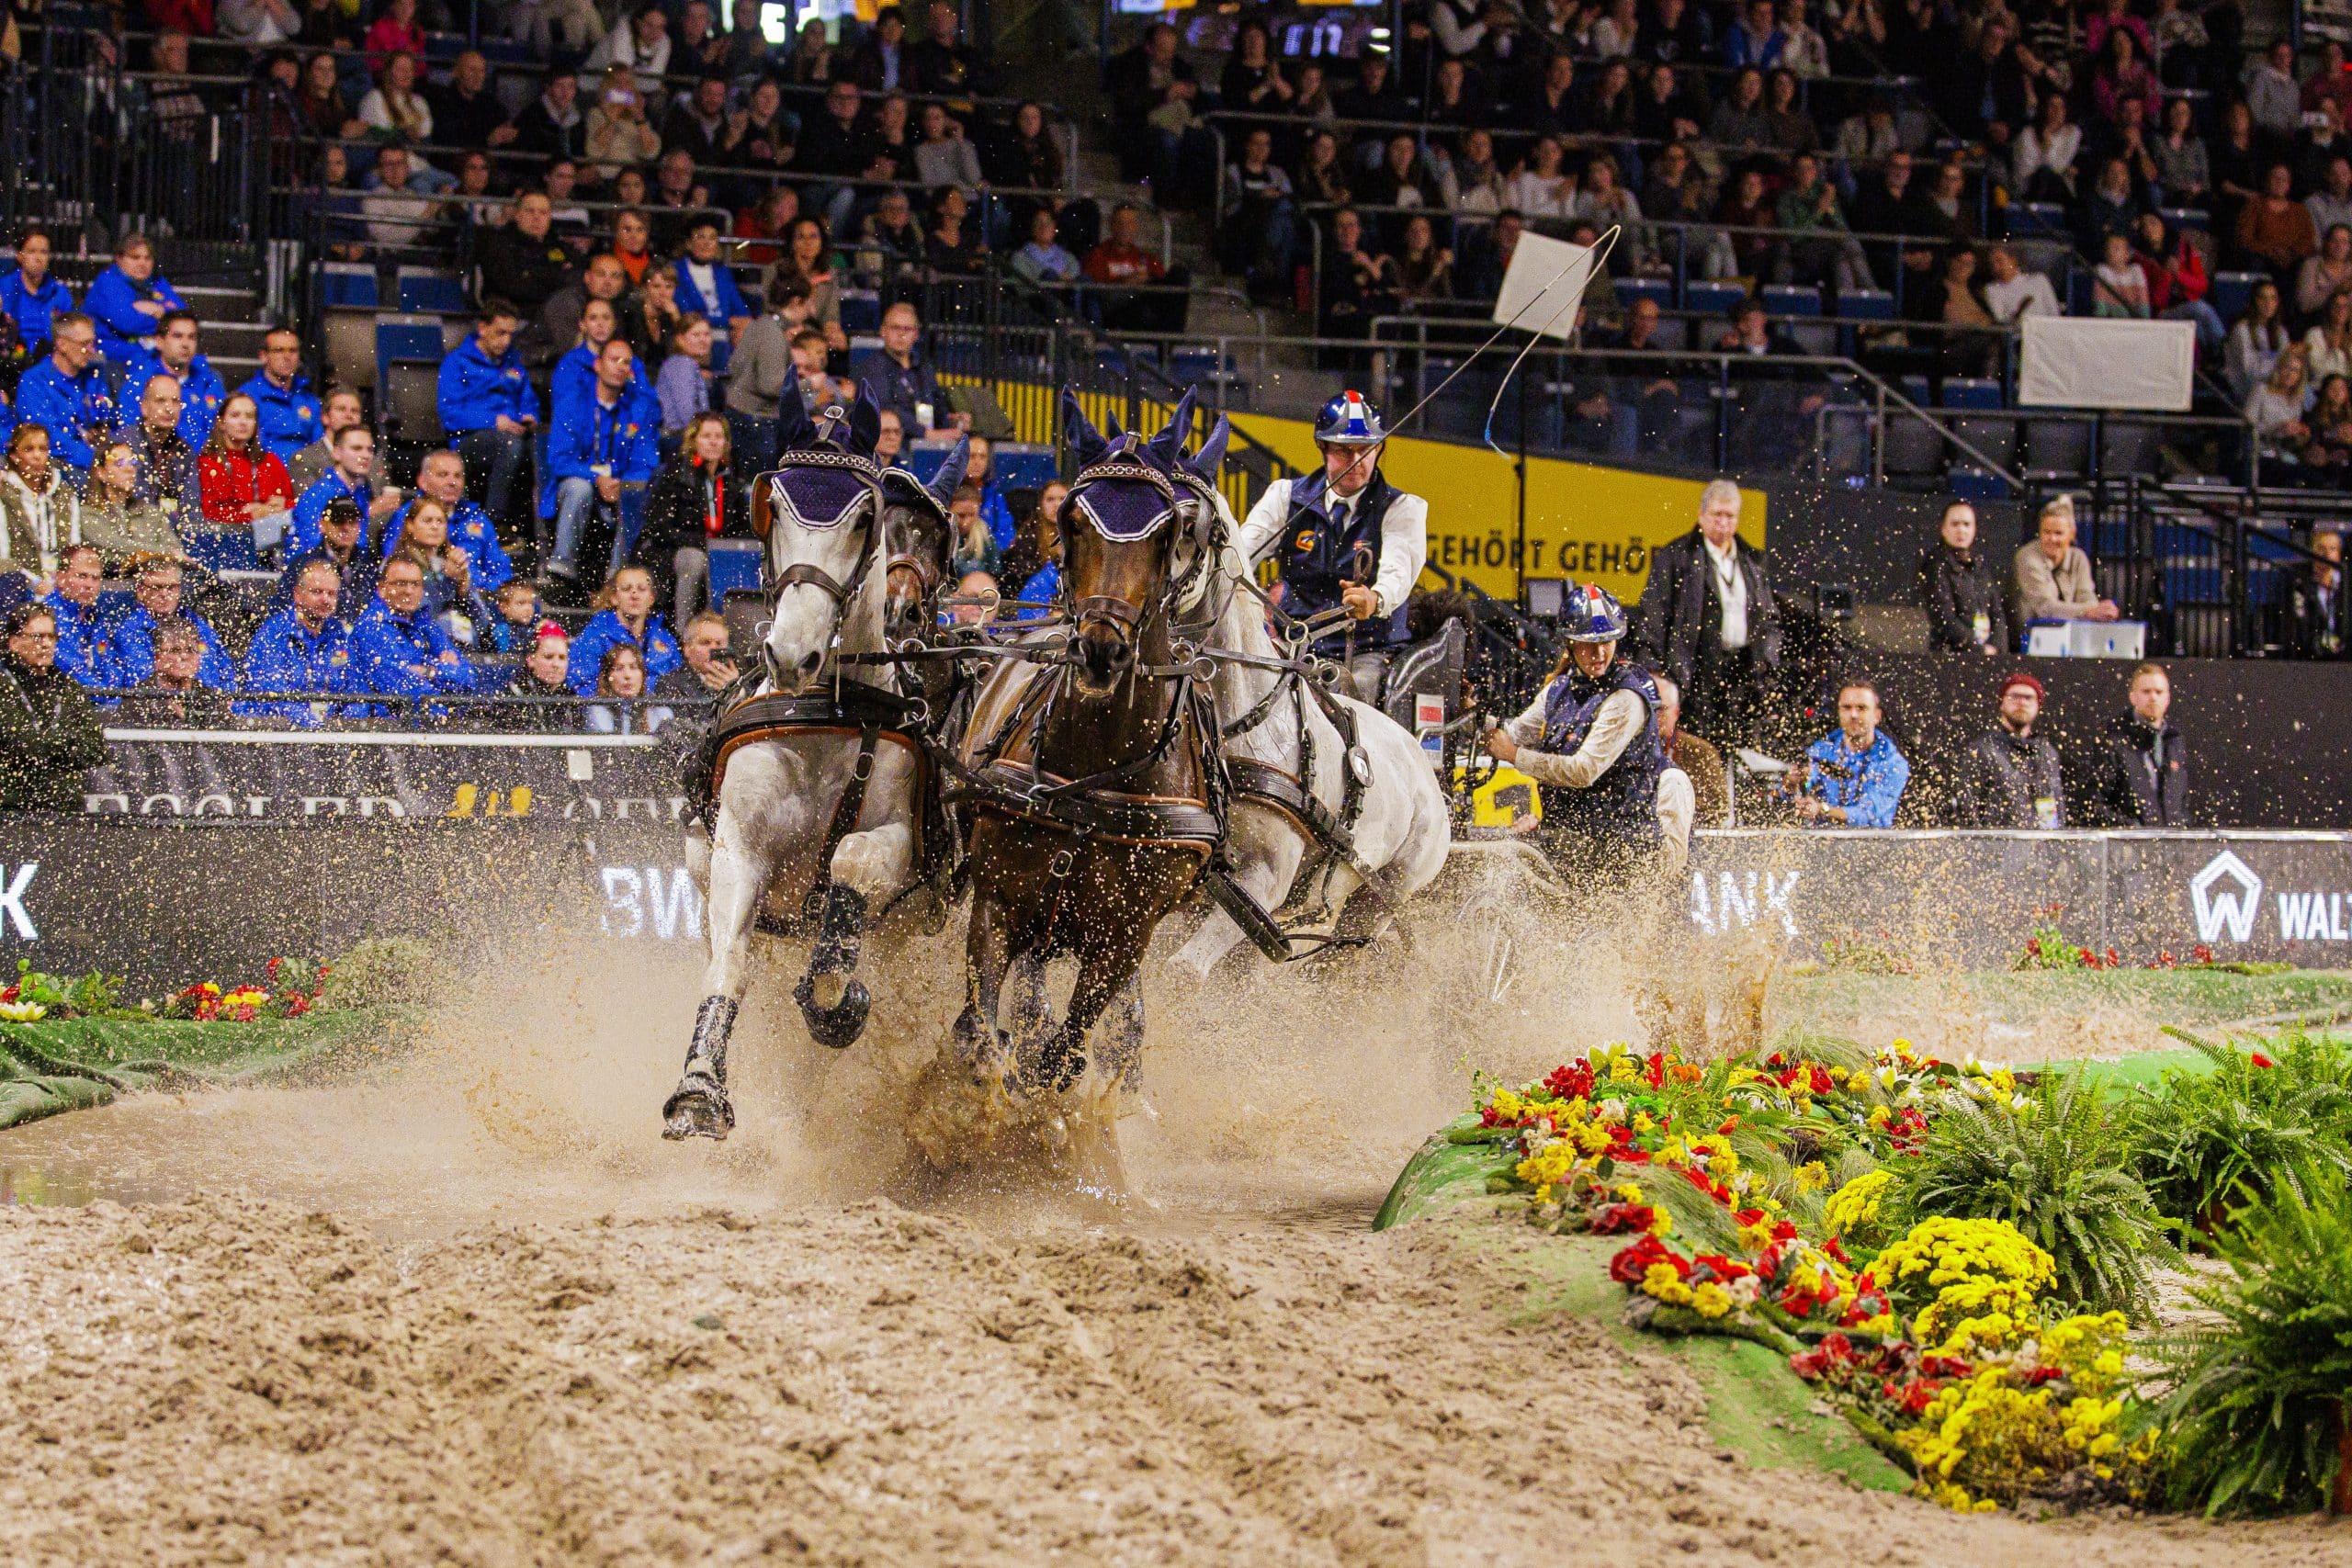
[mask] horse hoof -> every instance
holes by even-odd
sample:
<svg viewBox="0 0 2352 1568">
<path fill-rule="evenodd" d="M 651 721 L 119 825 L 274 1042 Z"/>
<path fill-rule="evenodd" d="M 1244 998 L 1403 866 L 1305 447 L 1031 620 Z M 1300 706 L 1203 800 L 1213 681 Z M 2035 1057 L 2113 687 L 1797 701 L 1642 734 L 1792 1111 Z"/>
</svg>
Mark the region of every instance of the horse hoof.
<svg viewBox="0 0 2352 1568">
<path fill-rule="evenodd" d="M 1058 1095 L 1067 1092 L 1087 1070 L 1088 1063 L 1082 1042 L 1070 1040 L 1066 1031 L 1047 1042 L 1038 1056 L 1027 1086 L 1032 1091 L 1044 1090 Z"/>
<path fill-rule="evenodd" d="M 829 1009 L 816 1003 L 813 976 L 804 976 L 793 992 L 811 1037 L 820 1044 L 835 1049 L 847 1048 L 861 1037 L 870 1011 L 870 992 L 862 982 L 853 977 L 845 985 L 839 1003 Z"/>
<path fill-rule="evenodd" d="M 663 1105 L 663 1137 L 673 1142 L 697 1136 L 723 1142 L 734 1126 L 734 1113 L 724 1088 L 707 1077 L 689 1075 Z"/>
</svg>

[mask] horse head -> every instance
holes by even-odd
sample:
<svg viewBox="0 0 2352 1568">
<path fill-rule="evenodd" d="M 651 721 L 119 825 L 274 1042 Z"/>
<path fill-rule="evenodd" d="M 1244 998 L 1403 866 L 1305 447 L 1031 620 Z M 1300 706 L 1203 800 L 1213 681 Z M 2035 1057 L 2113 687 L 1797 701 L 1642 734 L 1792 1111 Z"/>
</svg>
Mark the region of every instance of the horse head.
<svg viewBox="0 0 2352 1568">
<path fill-rule="evenodd" d="M 763 649 L 772 683 L 777 691 L 797 694 L 816 685 L 854 606 L 870 603 L 879 585 L 870 571 L 878 552 L 885 492 L 881 473 L 872 457 L 879 432 L 878 411 L 869 390 L 862 388 L 854 400 L 822 405 L 812 419 L 796 394 L 783 399 L 782 451 L 776 469 L 762 475 L 752 491 L 752 522 L 765 547 L 765 586 L 771 621 Z M 879 612 L 872 634 L 879 645 Z"/>
<path fill-rule="evenodd" d="M 1175 549 L 1177 491 L 1170 477 L 1193 417 L 1193 395 L 1185 393 L 1168 425 L 1148 441 L 1131 433 L 1107 437 L 1096 431 L 1067 388 L 1062 400 L 1063 420 L 1080 468 L 1062 510 L 1065 592 L 1073 615 L 1079 690 L 1092 697 L 1110 694 L 1132 668 L 1156 616 L 1161 637 Z"/>
<path fill-rule="evenodd" d="M 948 506 L 968 467 L 969 437 L 958 437 L 928 481 L 920 481 L 909 471 L 893 468 L 883 475 L 882 548 L 887 566 L 886 619 L 888 631 L 894 639 L 921 634 L 930 627 L 942 590 L 955 586 L 947 581 L 957 542 Z"/>
</svg>

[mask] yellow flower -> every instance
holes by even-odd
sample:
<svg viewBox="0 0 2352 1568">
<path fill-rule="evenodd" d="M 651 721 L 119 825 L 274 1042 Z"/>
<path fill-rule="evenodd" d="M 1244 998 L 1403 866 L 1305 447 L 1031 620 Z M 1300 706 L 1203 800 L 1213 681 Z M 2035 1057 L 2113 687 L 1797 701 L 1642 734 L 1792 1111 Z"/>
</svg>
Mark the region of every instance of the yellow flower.
<svg viewBox="0 0 2352 1568">
<path fill-rule="evenodd" d="M 1798 1167 L 1792 1174 L 1793 1186 L 1799 1193 L 1818 1190 L 1826 1187 L 1829 1176 L 1826 1166 L 1821 1160 L 1812 1160 Z"/>
<path fill-rule="evenodd" d="M 1701 1316 L 1712 1319 L 1722 1317 L 1731 1310 L 1732 1300 L 1720 1285 L 1709 1280 L 1693 1289 L 1690 1293 L 1690 1305 Z"/>
<path fill-rule="evenodd" d="M 46 1016 L 46 1008 L 41 1004 L 26 1001 L 0 1003 L 0 1021 L 25 1024 L 38 1021 Z"/>
<path fill-rule="evenodd" d="M 1645 1272 L 1642 1286 L 1643 1292 L 1671 1304 L 1690 1304 L 1694 1294 L 1671 1264 L 1657 1263 L 1651 1265 Z"/>
</svg>

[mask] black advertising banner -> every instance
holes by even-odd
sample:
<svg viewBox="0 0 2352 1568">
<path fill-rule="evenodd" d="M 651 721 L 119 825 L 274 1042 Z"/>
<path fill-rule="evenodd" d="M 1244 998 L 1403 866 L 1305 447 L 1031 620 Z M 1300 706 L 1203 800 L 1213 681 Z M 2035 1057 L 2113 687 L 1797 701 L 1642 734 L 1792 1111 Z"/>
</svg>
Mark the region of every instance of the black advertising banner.
<svg viewBox="0 0 2352 1568">
<path fill-rule="evenodd" d="M 651 963 L 699 963 L 706 934 L 703 897 L 687 867 L 691 830 L 622 796 L 585 795 L 571 813 L 535 807 L 525 815 L 270 817 L 29 814 L 0 818 L 0 968 L 25 958 L 53 973 L 107 969 L 146 995 L 201 978 L 251 978 L 272 955 L 330 956 L 366 936 L 417 935 L 450 952 L 455 973 L 488 953 L 556 942 L 609 950 L 616 976 Z M 1926 963 L 2005 967 L 2040 920 L 2052 919 L 2072 941 L 2143 962 L 2167 950 L 2185 961 L 2200 943 L 2220 959 L 2286 960 L 2308 967 L 2352 967 L 2352 834 L 1971 833 L 1757 830 L 1699 833 L 1677 896 L 1702 948 L 1762 941 L 1812 957 L 1828 939 L 1854 936 Z"/>
<path fill-rule="evenodd" d="M 2200 944 L 2222 960 L 2287 961 L 2307 967 L 2352 967 L 2352 835 L 2327 833 L 1817 831 L 1705 831 L 1694 837 L 1687 880 L 1689 919 L 1702 939 L 1776 939 L 1810 956 L 1828 939 L 1851 937 L 1920 959 L 1949 955 L 1967 968 L 2000 967 L 2016 956 L 2037 924 L 2048 920 L 2076 943 L 2143 963 L 2168 951 L 2184 962 Z"/>
<path fill-rule="evenodd" d="M 108 731 L 108 763 L 85 776 L 85 808 L 91 814 L 156 818 L 226 818 L 312 826 L 364 821 L 412 825 L 456 820 L 677 821 L 684 811 L 674 752 L 658 738 L 596 735 L 488 736 L 424 731 L 345 734 L 118 729 Z"/>
</svg>

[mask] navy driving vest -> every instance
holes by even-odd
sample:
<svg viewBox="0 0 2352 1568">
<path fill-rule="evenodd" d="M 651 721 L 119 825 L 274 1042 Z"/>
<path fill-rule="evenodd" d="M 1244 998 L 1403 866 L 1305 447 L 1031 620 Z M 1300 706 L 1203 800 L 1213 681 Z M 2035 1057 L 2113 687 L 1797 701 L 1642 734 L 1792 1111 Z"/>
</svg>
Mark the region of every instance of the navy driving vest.
<svg viewBox="0 0 2352 1568">
<path fill-rule="evenodd" d="M 1645 705 L 1645 727 L 1611 766 L 1586 789 L 1544 785 L 1539 791 L 1544 827 L 1584 838 L 1646 847 L 1660 841 L 1655 797 L 1666 761 L 1657 725 L 1658 692 L 1649 671 L 1622 657 L 1596 682 L 1572 668 L 1546 691 L 1542 750 L 1566 757 L 1580 746 L 1606 700 L 1619 690 L 1634 692 Z"/>
<path fill-rule="evenodd" d="M 1352 499 L 1345 532 L 1334 525 L 1325 473 L 1318 471 L 1293 483 L 1285 525 L 1277 546 L 1280 574 L 1286 590 L 1284 609 L 1301 619 L 1341 604 L 1343 584 L 1358 581 L 1369 586 L 1377 577 L 1383 519 L 1399 493 L 1376 468 L 1368 485 Z M 1407 641 L 1405 611 L 1402 605 L 1390 616 L 1353 624 L 1353 646 L 1361 651 L 1386 648 Z M 1329 655 L 1347 643 L 1350 630 L 1343 628 L 1317 641 L 1316 650 Z"/>
</svg>

